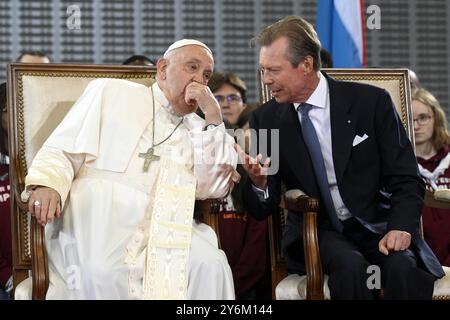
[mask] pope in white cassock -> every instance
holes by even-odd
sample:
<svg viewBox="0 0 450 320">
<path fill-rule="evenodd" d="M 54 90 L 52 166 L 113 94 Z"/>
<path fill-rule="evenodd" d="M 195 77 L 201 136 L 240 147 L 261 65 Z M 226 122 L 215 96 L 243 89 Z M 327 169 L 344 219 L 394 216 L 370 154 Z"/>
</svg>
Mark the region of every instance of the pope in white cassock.
<svg viewBox="0 0 450 320">
<path fill-rule="evenodd" d="M 207 225 L 193 221 L 194 199 L 218 198 L 226 196 L 233 184 L 237 155 L 233 148 L 234 140 L 226 134 L 219 106 L 207 86 L 214 64 L 211 50 L 200 41 L 184 39 L 171 45 L 157 64 L 157 81 L 150 88 L 124 80 L 102 79 L 92 81 L 62 122 L 47 140 L 33 161 L 26 178 L 27 190 L 32 190 L 28 204 L 29 210 L 46 229 L 46 246 L 49 258 L 50 282 L 47 299 L 234 299 L 232 274 L 225 255 L 218 247 L 215 233 Z M 205 114 L 205 121 L 194 113 L 198 106 Z M 18 299 L 22 295 L 20 286 L 15 292 Z"/>
</svg>

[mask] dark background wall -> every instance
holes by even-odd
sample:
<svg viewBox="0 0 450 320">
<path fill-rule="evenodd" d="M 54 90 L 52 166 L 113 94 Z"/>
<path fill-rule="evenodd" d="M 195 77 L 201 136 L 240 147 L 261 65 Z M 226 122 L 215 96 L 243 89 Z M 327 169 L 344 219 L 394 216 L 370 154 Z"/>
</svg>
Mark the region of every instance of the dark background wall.
<svg viewBox="0 0 450 320">
<path fill-rule="evenodd" d="M 136 53 L 145 54 L 154 59 L 160 57 L 167 46 L 175 40 L 188 37 L 197 38 L 211 47 L 215 55 L 217 71 L 232 70 L 247 81 L 249 88 L 249 101 L 256 101 L 259 95 L 257 83 L 257 48 L 249 48 L 249 40 L 264 26 L 290 14 L 300 14 L 314 24 L 316 19 L 316 0 L 157 0 L 134 0 L 122 1 L 104 0 L 80 1 L 46 0 L 37 1 L 25 0 L 0 0 L 0 81 L 4 81 L 6 64 L 16 58 L 22 50 L 42 50 L 48 53 L 55 62 L 102 63 L 120 63 L 129 56 Z M 365 0 L 365 7 L 376 3 L 381 9 L 381 30 L 366 29 L 367 67 L 406 67 L 415 70 L 424 86 L 436 95 L 448 112 L 449 108 L 449 84 L 450 2 L 443 0 Z M 70 5 L 78 5 L 81 15 L 80 29 L 69 29 L 66 23 L 68 18 L 67 9 Z"/>
</svg>

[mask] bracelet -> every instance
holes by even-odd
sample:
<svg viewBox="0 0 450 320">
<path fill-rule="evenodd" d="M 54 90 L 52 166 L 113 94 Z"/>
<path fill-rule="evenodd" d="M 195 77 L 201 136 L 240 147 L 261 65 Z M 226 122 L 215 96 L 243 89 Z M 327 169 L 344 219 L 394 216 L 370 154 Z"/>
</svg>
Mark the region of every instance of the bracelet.
<svg viewBox="0 0 450 320">
<path fill-rule="evenodd" d="M 22 202 L 27 202 L 33 191 L 34 191 L 40 186 L 36 185 L 34 185 L 22 191 L 21 195 L 20 195 Z"/>
<path fill-rule="evenodd" d="M 28 190 L 24 190 L 21 194 L 21 198 L 22 202 L 27 202 L 28 200 L 31 195 L 32 191 Z"/>
</svg>

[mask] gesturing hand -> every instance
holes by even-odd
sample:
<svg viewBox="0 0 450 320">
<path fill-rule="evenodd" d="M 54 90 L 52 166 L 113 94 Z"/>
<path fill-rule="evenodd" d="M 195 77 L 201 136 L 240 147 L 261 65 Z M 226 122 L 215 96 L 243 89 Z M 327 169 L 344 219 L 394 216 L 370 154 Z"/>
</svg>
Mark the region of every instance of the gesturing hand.
<svg viewBox="0 0 450 320">
<path fill-rule="evenodd" d="M 61 204 L 60 197 L 57 191 L 51 188 L 47 187 L 37 187 L 31 194 L 28 203 L 28 209 L 31 214 L 37 219 L 38 223 L 44 226 L 48 223 L 50 223 L 54 217 L 59 218 L 61 215 Z"/>
<path fill-rule="evenodd" d="M 411 234 L 407 232 L 398 230 L 391 230 L 380 240 L 379 245 L 379 251 L 387 256 L 389 253 L 389 251 L 402 251 L 408 249 L 411 243 Z"/>
<path fill-rule="evenodd" d="M 248 174 L 251 180 L 255 186 L 263 190 L 265 190 L 267 186 L 267 173 L 269 168 L 270 162 L 270 158 L 267 158 L 262 166 L 261 166 L 260 162 L 262 158 L 262 154 L 258 154 L 256 158 L 254 158 L 245 153 L 245 151 L 237 144 L 233 145 L 239 156 L 240 162 L 245 170 Z"/>
</svg>

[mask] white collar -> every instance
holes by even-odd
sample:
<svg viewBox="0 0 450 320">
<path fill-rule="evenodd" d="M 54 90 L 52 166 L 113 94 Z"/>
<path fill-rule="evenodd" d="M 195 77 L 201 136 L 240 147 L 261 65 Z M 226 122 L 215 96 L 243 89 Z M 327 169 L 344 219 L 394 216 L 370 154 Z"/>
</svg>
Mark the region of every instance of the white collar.
<svg viewBox="0 0 450 320">
<path fill-rule="evenodd" d="M 437 179 L 449 168 L 450 164 L 450 153 L 448 153 L 440 162 L 438 166 L 431 172 L 423 167 L 422 165 L 418 164 L 419 170 L 421 175 L 427 179 L 429 183 L 433 190 L 437 190 L 438 188 L 436 182 L 437 184 Z"/>
<path fill-rule="evenodd" d="M 326 105 L 328 95 L 329 93 L 328 83 L 326 79 L 320 71 L 319 72 L 319 82 L 317 86 L 309 98 L 304 102 L 313 106 L 325 109 L 327 104 Z M 301 103 L 294 103 L 294 107 L 296 111 Z"/>
</svg>

